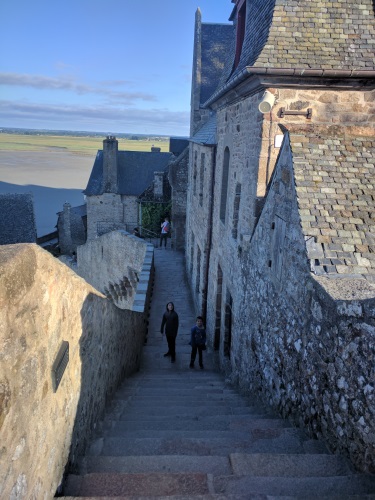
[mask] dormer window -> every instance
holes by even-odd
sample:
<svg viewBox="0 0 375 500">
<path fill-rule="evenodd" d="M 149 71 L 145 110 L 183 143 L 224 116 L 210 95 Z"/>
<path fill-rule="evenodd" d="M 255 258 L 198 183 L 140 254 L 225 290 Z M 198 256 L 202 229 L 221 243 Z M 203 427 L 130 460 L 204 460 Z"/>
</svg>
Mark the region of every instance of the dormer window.
<svg viewBox="0 0 375 500">
<path fill-rule="evenodd" d="M 234 68 L 238 66 L 240 59 L 243 44 L 245 35 L 246 13 L 246 0 L 236 0 L 237 17 L 236 38 L 236 46 Z"/>
</svg>

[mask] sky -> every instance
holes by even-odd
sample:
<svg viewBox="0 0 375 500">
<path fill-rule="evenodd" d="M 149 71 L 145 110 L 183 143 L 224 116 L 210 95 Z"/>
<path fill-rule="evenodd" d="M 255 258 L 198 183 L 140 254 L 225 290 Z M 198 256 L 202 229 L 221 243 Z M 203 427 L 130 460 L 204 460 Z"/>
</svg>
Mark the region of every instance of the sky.
<svg viewBox="0 0 375 500">
<path fill-rule="evenodd" d="M 110 133 L 129 133 L 188 136 L 195 11 L 200 7 L 203 23 L 227 23 L 233 7 L 231 0 L 52 0 L 3 0 L 0 4 L 0 128 L 7 127 L 58 130 L 91 131 Z"/>
</svg>

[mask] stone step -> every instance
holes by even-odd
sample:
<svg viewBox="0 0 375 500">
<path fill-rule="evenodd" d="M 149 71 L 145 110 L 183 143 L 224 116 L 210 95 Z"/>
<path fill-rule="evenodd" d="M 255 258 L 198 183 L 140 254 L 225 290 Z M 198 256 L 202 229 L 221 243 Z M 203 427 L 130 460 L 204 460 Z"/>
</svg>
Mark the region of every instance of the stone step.
<svg viewBox="0 0 375 500">
<path fill-rule="evenodd" d="M 256 493 L 260 495 L 267 495 L 290 496 L 300 498 L 304 500 L 315 500 L 320 499 L 325 496 L 330 499 L 334 498 L 341 499 L 346 496 L 351 495 L 364 495 L 373 493 L 375 490 L 375 477 L 366 475 L 356 474 L 342 476 L 318 477 L 273 477 L 229 476 L 213 477 L 213 488 L 216 493 L 229 494 L 240 494 L 244 495 L 248 492 Z"/>
<path fill-rule="evenodd" d="M 207 495 L 211 493 L 226 495 L 249 495 L 260 495 L 297 498 L 308 500 L 327 498 L 342 498 L 349 495 L 370 495 L 374 487 L 374 480 L 368 476 L 356 475 L 325 477 L 309 477 L 305 478 L 293 477 L 250 477 L 222 476 L 214 477 L 200 473 L 136 473 L 132 474 L 120 473 L 89 473 L 82 476 L 69 475 L 64 491 L 64 495 L 83 497 L 91 496 L 108 497 L 134 495 L 132 496 L 167 497 L 174 495 L 187 495 L 191 498 L 197 495 Z"/>
<path fill-rule="evenodd" d="M 69 475 L 64 490 L 64 495 L 83 497 L 92 496 L 107 497 L 133 495 L 142 496 L 146 495 L 155 497 L 175 495 L 180 494 L 190 495 L 209 494 L 209 489 L 207 475 L 199 473 L 148 473 L 144 474 L 106 473 L 90 473 L 82 476 Z"/>
<path fill-rule="evenodd" d="M 103 434 L 103 438 L 119 438 L 128 439 L 135 438 L 139 439 L 144 438 L 175 439 L 183 438 L 196 439 L 210 439 L 208 438 L 234 439 L 238 440 L 241 439 L 245 441 L 252 435 L 246 432 L 226 430 L 222 431 L 212 430 L 182 430 L 148 429 L 143 429 L 135 431 L 125 429 L 121 431 L 115 428 L 113 429 L 107 429 Z"/>
<path fill-rule="evenodd" d="M 172 395 L 170 396 L 177 395 L 182 391 L 187 394 L 192 395 L 199 393 L 204 393 L 209 392 L 213 394 L 218 393 L 222 394 L 225 396 L 232 396 L 238 399 L 243 399 L 236 391 L 219 385 L 219 384 L 212 385 L 204 383 L 200 383 L 198 380 L 187 383 L 179 382 L 175 384 L 170 382 L 169 385 L 161 383 L 152 387 L 145 386 L 142 384 L 137 384 L 132 387 L 126 386 L 119 388 L 119 393 L 137 393 L 143 397 L 147 396 Z"/>
<path fill-rule="evenodd" d="M 224 398 L 219 395 L 186 397 L 187 396 L 174 396 L 173 398 L 163 397 L 152 397 L 154 396 L 144 397 L 135 395 L 131 395 L 126 398 L 116 395 L 113 402 L 120 401 L 124 401 L 124 404 L 140 407 L 145 406 L 161 406 L 165 407 L 182 406 L 196 406 L 219 405 L 231 407 L 240 407 L 257 409 L 258 412 L 265 413 L 264 408 L 257 406 L 253 406 L 243 401 L 230 398 Z"/>
<path fill-rule="evenodd" d="M 101 456 L 84 458 L 80 466 L 80 473 L 85 474 L 95 472 L 110 472 L 133 473 L 160 472 L 177 473 L 182 471 L 210 474 L 223 476 L 230 475 L 258 477 L 317 477 L 344 476 L 354 474 L 354 470 L 348 460 L 341 456 L 332 455 L 290 454 L 255 454 L 233 453 L 228 456 L 198 456 L 174 455 L 172 460 L 170 455 L 147 456 L 127 456 L 123 457 Z"/>
<path fill-rule="evenodd" d="M 202 400 L 207 398 L 228 400 L 229 401 L 244 401 L 243 398 L 234 392 L 219 388 L 210 388 L 195 386 L 188 387 L 166 388 L 148 388 L 138 387 L 135 389 L 121 389 L 117 391 L 116 397 L 118 398 L 131 396 L 140 400 L 154 399 L 155 400 L 159 398 L 172 404 L 176 397 L 181 398 Z M 248 405 L 251 402 L 247 401 Z"/>
<path fill-rule="evenodd" d="M 144 456 L 130 456 L 118 457 L 104 456 L 88 457 L 84 458 L 80 466 L 80 473 L 83 474 L 95 472 L 132 473 L 142 473 L 159 472 L 178 473 L 182 471 L 185 473 L 201 473 L 219 475 L 228 475 L 232 474 L 232 470 L 228 456 L 202 456 L 180 455 L 165 455 L 151 456 L 148 455 Z"/>
<path fill-rule="evenodd" d="M 232 469 L 232 473 L 238 476 L 281 477 L 321 477 L 351 475 L 355 472 L 350 462 L 344 457 L 339 455 L 309 454 L 253 454 L 231 453 L 229 458 Z"/>
<path fill-rule="evenodd" d="M 141 431 L 135 435 L 131 432 L 127 432 L 129 437 L 111 437 L 101 438 L 95 441 L 87 454 L 99 454 L 108 456 L 145 455 L 195 455 L 199 456 L 210 455 L 216 455 L 221 456 L 233 453 L 288 453 L 297 454 L 309 452 L 319 453 L 319 450 L 313 451 L 310 441 L 305 441 L 299 432 L 294 429 L 274 429 L 257 433 L 244 437 L 243 433 L 239 438 L 230 433 L 219 432 L 216 436 L 211 435 L 204 437 L 204 432 L 200 431 L 203 437 L 199 437 L 196 432 L 192 438 L 186 433 L 172 436 L 170 432 L 161 431 L 154 437 L 143 437 L 147 431 Z M 155 436 L 155 432 L 151 431 L 149 436 Z M 321 453 L 327 453 L 323 449 Z"/>
<path fill-rule="evenodd" d="M 305 497 L 287 496 L 268 496 L 249 493 L 244 495 L 236 494 L 227 494 L 187 495 L 178 495 L 158 496 L 157 500 L 305 500 Z M 318 500 L 375 500 L 375 495 L 371 494 L 367 495 L 348 495 L 338 494 L 340 495 L 321 496 Z M 114 496 L 110 497 L 106 496 L 97 497 L 89 496 L 85 496 L 85 500 L 108 500 L 109 498 L 112 500 L 155 500 L 155 496 L 142 495 L 142 497 L 130 495 L 124 496 Z M 83 497 L 78 497 L 64 496 L 64 500 L 76 500 Z M 317 500 L 315 498 L 310 500 Z"/>
<path fill-rule="evenodd" d="M 163 382 L 167 383 L 168 382 L 185 383 L 190 380 L 196 380 L 199 373 L 199 380 L 204 380 L 208 383 L 210 382 L 219 384 L 221 387 L 231 388 L 230 385 L 226 384 L 222 375 L 218 372 L 198 371 L 192 371 L 188 370 L 183 372 L 165 373 L 153 373 L 148 374 L 144 372 L 139 372 L 124 380 L 121 387 L 131 386 L 137 383 L 151 383 L 158 384 Z"/>
<path fill-rule="evenodd" d="M 254 495 L 224 495 L 208 494 L 206 495 L 172 495 L 155 497 L 155 496 L 142 495 L 142 497 L 132 495 L 120 496 L 102 496 L 98 497 L 90 496 L 85 496 L 85 500 L 109 500 L 107 499 L 116 500 L 155 500 L 156 497 L 159 500 L 265 500 L 264 496 Z M 273 496 L 271 500 L 296 500 L 290 497 L 277 497 Z M 63 499 L 68 500 L 77 500 L 83 497 L 71 496 L 64 496 Z M 352 497 L 341 499 L 338 500 L 352 500 Z M 359 500 L 364 500 L 364 496 L 358 499 Z"/>
<path fill-rule="evenodd" d="M 136 419 L 123 417 L 125 418 L 113 423 L 112 431 L 117 432 L 120 436 L 122 431 L 153 430 L 173 430 L 184 431 L 207 430 L 225 431 L 228 430 L 245 432 L 249 431 L 264 431 L 283 428 L 291 428 L 292 426 L 285 421 L 280 419 L 275 419 L 257 418 L 251 415 L 243 415 L 239 416 L 229 415 L 217 415 L 198 418 L 197 416 L 187 416 L 174 418 L 173 420 L 167 416 L 149 418 L 148 417 Z"/>
<path fill-rule="evenodd" d="M 218 405 L 194 407 L 178 406 L 167 407 L 165 406 L 159 406 L 155 407 L 154 405 L 142 407 L 140 407 L 136 404 L 123 408 L 118 418 L 120 420 L 131 420 L 157 418 L 169 417 L 169 419 L 180 418 L 198 417 L 223 416 L 250 416 L 254 418 L 270 418 L 270 416 L 262 413 L 260 409 L 253 407 L 234 407 Z"/>
</svg>

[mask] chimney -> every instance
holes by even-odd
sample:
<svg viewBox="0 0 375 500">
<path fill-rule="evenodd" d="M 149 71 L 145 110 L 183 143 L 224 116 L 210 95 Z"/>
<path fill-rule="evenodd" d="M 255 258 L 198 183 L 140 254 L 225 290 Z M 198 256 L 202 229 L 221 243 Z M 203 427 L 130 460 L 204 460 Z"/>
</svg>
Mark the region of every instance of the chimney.
<svg viewBox="0 0 375 500">
<path fill-rule="evenodd" d="M 163 197 L 163 189 L 164 177 L 164 173 L 162 172 L 154 172 L 154 184 L 153 182 L 154 197 Z"/>
<path fill-rule="evenodd" d="M 108 136 L 103 142 L 103 191 L 107 193 L 118 193 L 118 177 L 117 164 L 118 142 L 114 136 Z"/>
</svg>

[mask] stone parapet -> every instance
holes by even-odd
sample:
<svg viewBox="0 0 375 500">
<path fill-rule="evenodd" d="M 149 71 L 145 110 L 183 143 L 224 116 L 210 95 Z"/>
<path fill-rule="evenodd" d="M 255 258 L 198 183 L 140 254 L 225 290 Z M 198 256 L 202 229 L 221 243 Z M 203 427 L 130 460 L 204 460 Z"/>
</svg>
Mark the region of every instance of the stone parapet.
<svg viewBox="0 0 375 500">
<path fill-rule="evenodd" d="M 65 265 L 34 244 L 7 245 L 0 248 L 0 427 L 1 443 L 0 466 L 0 498 L 52 498 L 61 481 L 67 463 L 74 469 L 79 456 L 83 453 L 93 431 L 103 416 L 105 405 L 123 378 L 138 369 L 147 328 L 147 308 L 144 301 L 140 312 L 120 309 Z M 53 367 L 61 345 L 68 346 L 67 366 L 61 365 L 61 380 L 56 391 Z"/>
<path fill-rule="evenodd" d="M 113 301 L 119 308 L 132 310 L 135 304 L 138 312 L 142 300 L 143 313 L 147 299 L 148 287 L 153 269 L 153 246 L 142 239 L 130 234 L 123 230 L 109 232 L 94 240 L 88 242 L 77 249 L 77 266 L 73 269 L 87 281 Z M 142 283 L 139 282 L 142 275 Z"/>
</svg>

